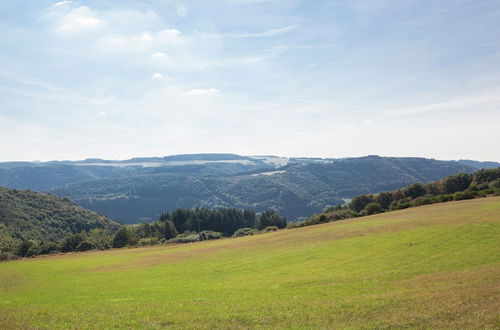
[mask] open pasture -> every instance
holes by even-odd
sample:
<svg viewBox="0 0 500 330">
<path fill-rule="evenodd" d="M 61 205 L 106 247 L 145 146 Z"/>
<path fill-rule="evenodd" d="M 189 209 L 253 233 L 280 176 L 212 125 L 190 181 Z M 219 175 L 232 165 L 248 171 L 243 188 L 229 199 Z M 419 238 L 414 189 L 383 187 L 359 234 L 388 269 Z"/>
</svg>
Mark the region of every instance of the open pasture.
<svg viewBox="0 0 500 330">
<path fill-rule="evenodd" d="M 332 223 L 247 237 L 182 245 L 173 245 L 60 255 L 0 263 L 0 328 L 76 328 L 80 329 L 113 328 L 380 328 L 400 327 L 421 328 L 500 328 L 500 197 L 432 205 Z"/>
</svg>

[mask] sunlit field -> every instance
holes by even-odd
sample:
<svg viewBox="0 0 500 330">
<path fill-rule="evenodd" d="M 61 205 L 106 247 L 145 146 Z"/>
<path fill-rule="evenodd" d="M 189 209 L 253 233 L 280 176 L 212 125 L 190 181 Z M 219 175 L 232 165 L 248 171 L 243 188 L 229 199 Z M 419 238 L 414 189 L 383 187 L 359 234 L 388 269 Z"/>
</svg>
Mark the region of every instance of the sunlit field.
<svg viewBox="0 0 500 330">
<path fill-rule="evenodd" d="M 232 328 L 388 328 L 393 327 L 428 328 L 500 328 L 500 198 L 496 197 L 432 205 L 344 221 L 247 237 L 188 244 L 70 254 L 0 263 L 0 328 Z"/>
</svg>

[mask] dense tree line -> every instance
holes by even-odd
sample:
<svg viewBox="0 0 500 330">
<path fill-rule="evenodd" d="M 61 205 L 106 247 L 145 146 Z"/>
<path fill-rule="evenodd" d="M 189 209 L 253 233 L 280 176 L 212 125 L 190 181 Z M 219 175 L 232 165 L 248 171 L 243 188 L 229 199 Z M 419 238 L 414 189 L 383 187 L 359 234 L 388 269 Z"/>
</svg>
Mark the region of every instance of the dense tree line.
<svg viewBox="0 0 500 330">
<path fill-rule="evenodd" d="M 461 200 L 470 199 L 495 195 L 500 195 L 500 168 L 479 170 L 473 174 L 461 173 L 443 178 L 441 180 L 424 184 L 419 183 L 415 183 L 401 189 L 373 194 L 364 194 L 354 197 L 349 204 L 326 208 L 323 213 L 314 216 L 301 223 L 292 224 L 288 227 L 297 227 L 311 225 L 378 213 L 402 209 L 429 204 Z"/>
<path fill-rule="evenodd" d="M 11 259 L 17 257 L 30 257 L 43 254 L 47 254 L 85 251 L 90 250 L 103 250 L 111 248 L 119 248 L 127 246 L 150 245 L 164 243 L 184 243 L 205 240 L 217 239 L 225 237 L 251 235 L 264 231 L 281 229 L 287 226 L 287 220 L 270 209 L 259 214 L 249 209 L 241 210 L 230 208 L 197 208 L 192 210 L 186 209 L 179 209 L 161 214 L 158 220 L 152 223 L 144 222 L 137 225 L 121 226 L 112 231 L 96 228 L 89 231 L 83 231 L 68 235 L 58 240 L 35 237 L 28 239 L 14 240 L 8 233 L 8 228 L 0 222 L 0 260 Z"/>
</svg>

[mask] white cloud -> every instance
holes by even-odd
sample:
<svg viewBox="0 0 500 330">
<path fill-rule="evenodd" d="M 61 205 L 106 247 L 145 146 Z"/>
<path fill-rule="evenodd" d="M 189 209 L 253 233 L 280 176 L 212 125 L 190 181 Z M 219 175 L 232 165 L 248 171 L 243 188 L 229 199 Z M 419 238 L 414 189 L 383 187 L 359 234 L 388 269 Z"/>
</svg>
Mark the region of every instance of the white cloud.
<svg viewBox="0 0 500 330">
<path fill-rule="evenodd" d="M 159 38 L 176 38 L 180 36 L 181 34 L 181 32 L 179 30 L 175 29 L 164 29 L 159 32 L 158 35 Z"/>
<path fill-rule="evenodd" d="M 53 7 L 61 7 L 67 5 L 69 5 L 73 3 L 72 1 L 61 1 L 56 3 L 55 4 L 54 2 Z"/>
<path fill-rule="evenodd" d="M 268 30 L 263 32 L 249 33 L 229 33 L 225 34 L 215 35 L 215 37 L 230 38 L 254 38 L 271 37 L 278 36 L 283 34 L 288 33 L 298 28 L 296 27 L 298 26 L 287 26 L 285 27 Z"/>
<path fill-rule="evenodd" d="M 192 96 L 198 96 L 211 95 L 218 94 L 220 91 L 217 89 L 213 88 L 210 88 L 206 89 L 193 89 L 186 92 L 185 91 L 185 95 Z"/>
<path fill-rule="evenodd" d="M 150 57 L 156 59 L 163 59 L 167 58 L 167 54 L 166 54 L 162 52 L 155 52 L 151 54 Z"/>
<path fill-rule="evenodd" d="M 75 33 L 98 29 L 102 26 L 104 22 L 99 18 L 98 18 L 95 12 L 91 8 L 84 6 L 80 6 L 73 9 L 58 18 L 53 29 L 57 33 L 66 34 L 71 33 Z"/>
<path fill-rule="evenodd" d="M 152 80 L 159 81 L 161 81 L 165 79 L 165 76 L 163 74 L 159 73 L 155 73 L 151 76 Z"/>
</svg>

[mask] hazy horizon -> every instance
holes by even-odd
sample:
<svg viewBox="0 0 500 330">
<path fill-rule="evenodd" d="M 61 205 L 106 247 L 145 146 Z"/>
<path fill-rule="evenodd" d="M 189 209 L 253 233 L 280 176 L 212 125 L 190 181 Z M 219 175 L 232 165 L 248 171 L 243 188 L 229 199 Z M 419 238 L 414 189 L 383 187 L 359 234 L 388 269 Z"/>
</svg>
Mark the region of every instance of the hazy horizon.
<svg viewBox="0 0 500 330">
<path fill-rule="evenodd" d="M 9 0 L 0 2 L 0 161 L 77 160 L 88 158 L 119 159 L 195 153 L 232 153 L 246 155 L 337 158 L 373 155 L 401 157 L 419 157 L 449 160 L 467 159 L 500 162 L 500 151 L 493 141 L 500 141 L 500 2 L 489 0 L 430 1 L 362 0 L 317 1 L 285 0 L 150 0 L 140 1 L 82 0 L 78 1 Z"/>
<path fill-rule="evenodd" d="M 265 157 L 263 156 L 286 158 L 310 158 L 333 159 L 355 158 L 372 156 L 387 157 L 398 157 L 419 158 L 434 159 L 444 161 L 451 161 L 468 160 L 484 162 L 497 162 L 496 160 L 486 159 L 473 159 L 469 158 L 451 159 L 447 159 L 418 156 L 405 156 L 383 155 L 376 154 L 349 156 L 338 157 L 322 156 L 281 155 L 269 154 L 253 154 L 249 155 L 226 152 L 198 152 L 200 153 L 184 154 L 177 154 L 142 156 L 141 155 L 124 158 L 111 158 L 91 157 L 68 159 L 49 159 L 45 160 L 37 159 L 24 159 L 2 160 L 0 162 L 35 162 L 68 161 L 81 161 L 94 159 L 98 159 L 108 161 L 124 161 L 137 158 L 158 158 L 176 156 L 204 154 L 233 154 L 245 157 Z"/>
</svg>

